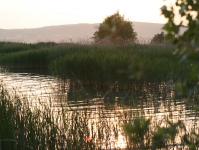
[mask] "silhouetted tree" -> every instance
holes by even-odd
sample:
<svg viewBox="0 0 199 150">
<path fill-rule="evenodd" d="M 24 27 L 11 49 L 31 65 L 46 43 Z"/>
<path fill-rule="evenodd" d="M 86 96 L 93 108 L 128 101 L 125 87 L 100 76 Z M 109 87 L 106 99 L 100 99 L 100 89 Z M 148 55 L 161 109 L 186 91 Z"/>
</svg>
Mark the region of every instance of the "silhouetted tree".
<svg viewBox="0 0 199 150">
<path fill-rule="evenodd" d="M 125 20 L 124 17 L 119 14 L 119 11 L 118 11 L 112 15 L 108 16 L 100 25 L 98 29 L 94 34 L 94 37 L 93 37 L 96 43 L 97 42 L 103 40 L 109 40 L 112 42 L 119 42 L 131 41 L 135 41 L 135 40 L 137 36 L 136 32 L 134 31 L 132 22 L 128 20 Z"/>
<path fill-rule="evenodd" d="M 158 44 L 165 43 L 165 36 L 164 32 L 162 32 L 158 34 L 155 34 L 151 41 L 151 44 Z"/>
</svg>

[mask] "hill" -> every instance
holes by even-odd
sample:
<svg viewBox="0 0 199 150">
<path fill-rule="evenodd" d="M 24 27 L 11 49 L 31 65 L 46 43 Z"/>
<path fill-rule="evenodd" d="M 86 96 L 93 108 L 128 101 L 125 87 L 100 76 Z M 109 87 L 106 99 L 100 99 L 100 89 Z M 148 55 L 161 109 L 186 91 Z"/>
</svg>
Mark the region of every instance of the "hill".
<svg viewBox="0 0 199 150">
<path fill-rule="evenodd" d="M 48 41 L 63 42 L 76 42 L 87 43 L 93 35 L 93 34 L 97 29 L 99 25 L 99 23 L 95 23 L 97 24 L 72 24 L 68 25 L 50 26 L 38 28 L 22 29 L 0 29 L 0 41 L 5 41 L 22 42 L 29 43 L 44 42 Z M 154 35 L 161 32 L 161 27 L 162 29 L 163 24 L 151 23 L 137 22 L 133 22 L 134 28 L 138 35 L 138 38 L 144 41 L 150 40 Z"/>
</svg>

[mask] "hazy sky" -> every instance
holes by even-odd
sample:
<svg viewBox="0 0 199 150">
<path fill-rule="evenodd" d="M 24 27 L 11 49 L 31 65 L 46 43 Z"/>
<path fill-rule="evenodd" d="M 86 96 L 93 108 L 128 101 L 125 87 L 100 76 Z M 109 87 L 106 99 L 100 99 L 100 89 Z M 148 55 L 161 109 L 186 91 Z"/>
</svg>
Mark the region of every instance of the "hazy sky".
<svg viewBox="0 0 199 150">
<path fill-rule="evenodd" d="M 115 13 L 118 9 L 120 13 L 133 22 L 133 21 L 142 22 L 165 23 L 165 18 L 160 16 L 160 8 L 163 4 L 164 0 L 1 0 L 0 9 L 0 28 L 4 29 L 23 28 L 34 28 L 46 26 L 57 25 L 73 24 L 82 23 L 101 23 L 104 19 L 106 17 L 114 13 Z"/>
</svg>

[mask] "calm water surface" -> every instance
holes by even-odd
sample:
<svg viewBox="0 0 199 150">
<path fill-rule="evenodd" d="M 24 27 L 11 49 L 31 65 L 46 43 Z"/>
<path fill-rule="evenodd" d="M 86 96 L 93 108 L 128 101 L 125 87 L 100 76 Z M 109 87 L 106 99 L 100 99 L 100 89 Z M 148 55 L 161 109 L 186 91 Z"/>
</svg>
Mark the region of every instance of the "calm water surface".
<svg viewBox="0 0 199 150">
<path fill-rule="evenodd" d="M 123 119 L 135 118 L 138 116 L 144 116 L 151 119 L 152 124 L 152 128 L 155 128 L 157 124 L 161 124 L 165 116 L 174 122 L 180 120 L 184 121 L 187 130 L 190 131 L 193 127 L 197 128 L 199 125 L 197 114 L 192 109 L 192 108 L 185 99 L 174 99 L 173 85 L 172 81 L 165 83 L 152 83 L 136 84 L 132 86 L 132 88 L 124 90 L 125 89 L 120 90 L 118 87 L 104 89 L 84 87 L 80 84 L 76 85 L 69 79 L 64 82 L 52 76 L 33 73 L 24 73 L 2 72 L 0 74 L 0 79 L 7 89 L 12 92 L 15 91 L 20 97 L 27 97 L 30 104 L 33 107 L 41 105 L 47 105 L 56 112 L 59 107 L 65 107 L 69 113 L 74 110 L 82 111 L 86 109 L 90 112 L 90 119 L 95 122 L 99 118 L 106 118 L 110 124 L 118 128 L 118 136 L 116 140 L 113 131 L 111 131 L 108 140 L 107 138 L 105 148 L 109 147 L 111 148 L 118 147 L 122 148 L 125 147 L 125 137 L 121 133 L 121 127 L 117 124 Z M 178 139 L 176 139 L 176 143 L 179 143 Z M 97 126 L 95 130 L 97 131 Z"/>
</svg>

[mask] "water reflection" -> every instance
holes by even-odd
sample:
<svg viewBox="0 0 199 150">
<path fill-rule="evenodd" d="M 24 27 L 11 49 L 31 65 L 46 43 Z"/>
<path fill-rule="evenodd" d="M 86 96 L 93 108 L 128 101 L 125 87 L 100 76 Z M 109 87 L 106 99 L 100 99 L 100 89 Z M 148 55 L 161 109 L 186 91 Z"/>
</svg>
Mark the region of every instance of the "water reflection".
<svg viewBox="0 0 199 150">
<path fill-rule="evenodd" d="M 59 112 L 60 105 L 69 116 L 72 116 L 74 110 L 78 110 L 79 113 L 87 112 L 89 114 L 88 125 L 90 129 L 89 133 L 94 137 L 99 137 L 93 133 L 99 133 L 99 128 L 104 126 L 105 130 L 101 131 L 104 135 L 103 140 L 93 139 L 97 143 L 102 145 L 102 148 L 122 148 L 126 147 L 126 140 L 123 134 L 120 124 L 125 120 L 135 119 L 139 116 L 143 116 L 151 119 L 151 130 L 154 130 L 157 125 L 165 125 L 164 119 L 167 118 L 172 121 L 176 122 L 181 119 L 185 124 L 187 131 L 190 131 L 194 128 L 198 128 L 199 126 L 197 113 L 192 108 L 189 104 L 186 99 L 175 99 L 173 89 L 173 85 L 172 81 L 165 83 L 153 83 L 135 84 L 129 89 L 121 90 L 116 87 L 113 88 L 101 89 L 78 86 L 73 84 L 71 80 L 67 80 L 64 82 L 54 77 L 47 75 L 43 75 L 32 73 L 17 73 L 5 72 L 0 74 L 0 78 L 10 92 L 16 92 L 21 96 L 27 96 L 31 106 L 43 105 L 41 104 L 49 105 L 52 110 Z M 176 143 L 180 143 L 179 138 L 176 138 Z M 180 133 L 178 137 L 180 137 L 182 133 Z"/>
</svg>

